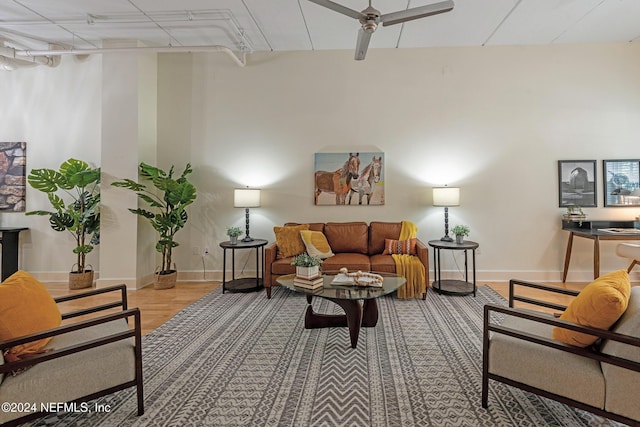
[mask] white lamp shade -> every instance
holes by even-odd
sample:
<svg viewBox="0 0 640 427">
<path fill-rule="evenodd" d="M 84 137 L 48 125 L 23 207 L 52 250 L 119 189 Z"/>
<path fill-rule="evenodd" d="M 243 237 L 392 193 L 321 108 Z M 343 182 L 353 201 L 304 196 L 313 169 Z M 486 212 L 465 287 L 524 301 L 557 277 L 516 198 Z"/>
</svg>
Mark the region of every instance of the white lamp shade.
<svg viewBox="0 0 640 427">
<path fill-rule="evenodd" d="M 247 208 L 260 206 L 260 189 L 234 189 L 234 207 Z"/>
<path fill-rule="evenodd" d="M 458 206 L 460 201 L 460 192 L 458 187 L 433 187 L 433 206 L 442 206 L 446 207 L 453 206 Z"/>
</svg>

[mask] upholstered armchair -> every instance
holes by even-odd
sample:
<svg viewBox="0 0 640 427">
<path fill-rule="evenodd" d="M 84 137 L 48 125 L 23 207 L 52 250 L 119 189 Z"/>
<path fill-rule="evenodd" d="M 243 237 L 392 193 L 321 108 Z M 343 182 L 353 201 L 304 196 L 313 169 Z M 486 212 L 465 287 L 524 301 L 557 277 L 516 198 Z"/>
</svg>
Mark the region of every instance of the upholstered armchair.
<svg viewBox="0 0 640 427">
<path fill-rule="evenodd" d="M 634 426 L 640 426 L 640 286 L 628 288 L 628 303 L 621 317 L 609 329 L 592 327 L 561 319 L 550 313 L 545 313 L 532 309 L 514 308 L 514 301 L 528 303 L 530 307 L 545 307 L 551 311 L 563 312 L 568 307 L 539 299 L 519 296 L 517 292 L 522 287 L 539 290 L 540 294 L 548 292 L 573 297 L 579 295 L 576 291 L 511 279 L 509 289 L 509 307 L 487 304 L 484 309 L 482 407 L 487 408 L 489 399 L 489 380 L 498 381 L 592 413 Z M 557 339 L 559 332 L 591 337 L 596 342 L 586 346 L 568 344 Z M 623 269 L 618 274 L 627 274 Z"/>
<path fill-rule="evenodd" d="M 137 387 L 138 416 L 144 414 L 140 312 L 138 308 L 128 309 L 125 284 L 61 297 L 53 299 L 58 307 L 73 306 L 75 301 L 95 297 L 91 307 L 58 314 L 58 321 L 62 325 L 0 342 L 0 402 L 14 406 L 0 412 L 0 426 L 13 426 L 46 415 L 42 410 L 52 403 L 60 404 L 76 402 L 81 409 L 80 403 L 130 387 Z M 27 358 L 10 352 L 20 346 L 26 346 L 44 340 L 48 342 L 43 348 L 31 353 Z M 34 280 L 22 272 L 21 281 Z"/>
</svg>

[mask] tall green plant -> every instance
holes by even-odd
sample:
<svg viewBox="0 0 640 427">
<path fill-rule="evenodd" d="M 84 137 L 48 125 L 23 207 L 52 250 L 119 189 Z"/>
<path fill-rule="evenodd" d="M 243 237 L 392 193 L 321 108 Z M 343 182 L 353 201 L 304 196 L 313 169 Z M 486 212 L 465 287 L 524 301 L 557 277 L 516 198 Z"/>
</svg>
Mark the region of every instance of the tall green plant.
<svg viewBox="0 0 640 427">
<path fill-rule="evenodd" d="M 161 274 L 171 273 L 172 249 L 180 245 L 174 239 L 175 234 L 184 227 L 188 219 L 185 208 L 196 200 L 196 187 L 187 180 L 187 176 L 192 172 L 191 165 L 188 163 L 179 178 L 174 179 L 174 165 L 170 168 L 168 172 L 143 162 L 138 166 L 141 180 L 148 181 L 153 187 L 128 179 L 111 183 L 114 186 L 134 191 L 142 201 L 146 203 L 151 210 L 138 208 L 128 210 L 147 219 L 160 236 L 155 249 L 162 254 L 162 265 Z"/>
<path fill-rule="evenodd" d="M 90 253 L 100 240 L 100 196 L 99 192 L 100 176 L 100 168 L 92 168 L 86 162 L 71 158 L 61 164 L 58 171 L 46 168 L 34 169 L 29 174 L 27 179 L 31 187 L 47 194 L 49 201 L 53 207 L 53 211 L 37 210 L 24 213 L 28 215 L 48 215 L 50 224 L 53 229 L 60 232 L 67 231 L 73 236 L 76 242 L 76 247 L 72 250 L 77 256 L 77 271 L 72 268 L 72 272 L 84 273 L 86 269 L 86 254 Z M 64 198 L 58 195 L 59 191 L 63 193 Z"/>
</svg>

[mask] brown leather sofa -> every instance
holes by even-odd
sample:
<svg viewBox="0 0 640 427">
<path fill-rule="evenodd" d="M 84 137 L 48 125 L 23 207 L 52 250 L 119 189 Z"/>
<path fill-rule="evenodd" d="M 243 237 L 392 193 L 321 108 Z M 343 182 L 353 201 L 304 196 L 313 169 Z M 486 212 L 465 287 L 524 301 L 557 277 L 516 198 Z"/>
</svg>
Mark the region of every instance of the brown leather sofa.
<svg viewBox="0 0 640 427">
<path fill-rule="evenodd" d="M 383 255 L 385 239 L 398 239 L 401 231 L 401 222 L 372 222 L 368 224 L 364 222 L 331 222 L 327 223 L 309 223 L 309 230 L 320 231 L 324 233 L 334 255 L 324 260 L 322 266 L 323 271 L 337 271 L 344 266 L 351 271 L 364 271 L 396 273 L 396 265 L 391 255 Z M 292 258 L 277 258 L 277 244 L 273 242 L 265 247 L 264 287 L 267 293 L 267 298 L 271 298 L 271 288 L 278 285 L 276 281 L 279 276 L 295 273 L 295 267 L 291 264 Z M 429 276 L 428 249 L 426 245 L 417 239 L 416 249 L 418 257 L 425 268 L 425 279 L 428 286 Z M 288 223 L 284 225 L 298 225 L 301 223 Z M 425 292 L 423 299 L 427 298 Z"/>
</svg>

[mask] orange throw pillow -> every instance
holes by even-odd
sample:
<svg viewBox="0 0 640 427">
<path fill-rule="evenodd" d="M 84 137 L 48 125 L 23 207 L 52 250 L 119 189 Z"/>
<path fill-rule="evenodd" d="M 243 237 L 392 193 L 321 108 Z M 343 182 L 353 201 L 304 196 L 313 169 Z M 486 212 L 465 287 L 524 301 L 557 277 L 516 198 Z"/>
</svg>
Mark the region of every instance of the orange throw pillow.
<svg viewBox="0 0 640 427">
<path fill-rule="evenodd" d="M 607 274 L 600 277 L 588 285 L 573 299 L 559 319 L 598 329 L 607 330 L 620 318 L 627 308 L 630 295 L 630 279 L 626 270 L 619 270 Z M 553 328 L 553 339 L 579 347 L 586 347 L 592 344 L 597 340 L 596 336 L 581 333 L 558 327 Z"/>
<path fill-rule="evenodd" d="M 416 255 L 416 238 L 410 238 L 412 239 L 400 240 L 385 239 L 385 247 L 382 255 L 391 254 L 399 254 Z"/>
<path fill-rule="evenodd" d="M 61 325 L 61 315 L 56 303 L 42 284 L 27 272 L 19 270 L 0 284 L 0 340 L 7 340 L 57 327 Z M 24 355 L 38 352 L 49 342 L 51 337 L 13 347 L 5 352 L 11 358 L 19 358 Z"/>
<path fill-rule="evenodd" d="M 277 253 L 278 258 L 286 258 L 298 255 L 305 252 L 305 246 L 301 236 L 300 231 L 309 229 L 309 224 L 301 224 L 303 225 L 274 227 L 274 233 L 276 237 Z"/>
</svg>

